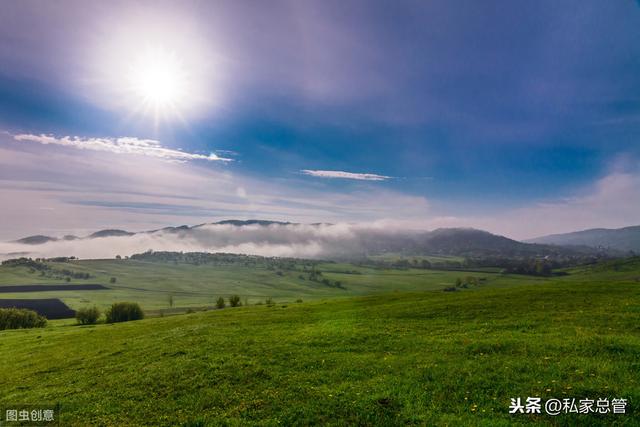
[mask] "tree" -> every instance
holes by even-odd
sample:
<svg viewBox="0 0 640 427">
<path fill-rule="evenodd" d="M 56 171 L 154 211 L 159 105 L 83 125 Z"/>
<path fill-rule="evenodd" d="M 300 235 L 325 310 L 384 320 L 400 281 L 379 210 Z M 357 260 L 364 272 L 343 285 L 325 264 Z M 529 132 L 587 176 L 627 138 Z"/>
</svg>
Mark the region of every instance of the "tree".
<svg viewBox="0 0 640 427">
<path fill-rule="evenodd" d="M 76 318 L 79 324 L 86 325 L 91 324 L 95 324 L 100 316 L 100 312 L 98 308 L 94 306 L 95 307 L 87 307 L 79 309 L 76 313 Z"/>
<path fill-rule="evenodd" d="M 551 275 L 551 269 L 550 265 L 546 262 L 541 260 L 538 260 L 535 265 L 535 273 L 536 275 L 545 276 Z"/>
<path fill-rule="evenodd" d="M 238 295 L 233 295 L 229 297 L 229 303 L 231 307 L 237 307 L 241 305 L 240 298 Z"/>
<path fill-rule="evenodd" d="M 115 303 L 107 310 L 105 314 L 107 323 L 125 322 L 127 321 L 143 319 L 145 314 L 137 303 L 122 302 L 120 303 Z"/>
<path fill-rule="evenodd" d="M 216 306 L 218 309 L 222 309 L 226 307 L 225 301 L 223 297 L 219 297 L 216 302 Z"/>
<path fill-rule="evenodd" d="M 0 308 L 0 330 L 10 329 L 31 328 L 35 328 L 46 327 L 47 319 L 33 310 L 13 308 Z"/>
</svg>

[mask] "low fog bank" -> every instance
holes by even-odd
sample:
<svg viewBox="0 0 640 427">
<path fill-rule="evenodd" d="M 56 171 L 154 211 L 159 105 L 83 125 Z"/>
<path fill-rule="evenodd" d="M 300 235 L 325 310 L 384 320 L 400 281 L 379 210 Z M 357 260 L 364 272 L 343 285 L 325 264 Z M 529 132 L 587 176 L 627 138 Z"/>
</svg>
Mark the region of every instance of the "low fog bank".
<svg viewBox="0 0 640 427">
<path fill-rule="evenodd" d="M 44 257 L 75 256 L 82 259 L 113 258 L 117 255 L 126 256 L 147 251 L 221 252 L 267 256 L 310 258 L 339 258 L 363 256 L 372 251 L 393 250 L 393 247 L 384 247 L 392 241 L 404 240 L 421 232 L 386 223 L 356 224 L 320 224 L 316 225 L 296 224 L 246 225 L 241 226 L 225 224 L 209 224 L 190 228 L 166 229 L 150 232 L 137 233 L 130 236 L 116 236 L 53 241 L 35 245 L 12 242 L 0 243 L 0 259 L 16 258 L 21 256 L 32 257 Z"/>
</svg>

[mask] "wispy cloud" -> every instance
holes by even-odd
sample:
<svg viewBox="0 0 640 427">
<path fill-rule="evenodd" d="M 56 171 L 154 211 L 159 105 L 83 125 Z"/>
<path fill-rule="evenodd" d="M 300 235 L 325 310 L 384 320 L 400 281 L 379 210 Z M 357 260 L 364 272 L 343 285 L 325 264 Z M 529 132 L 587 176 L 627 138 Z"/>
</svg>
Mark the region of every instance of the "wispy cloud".
<svg viewBox="0 0 640 427">
<path fill-rule="evenodd" d="M 51 135 L 42 134 L 38 135 L 34 134 L 17 134 L 12 137 L 17 141 L 35 142 L 46 145 L 52 144 L 96 151 L 104 151 L 119 154 L 130 154 L 141 155 L 158 158 L 164 160 L 182 162 L 193 160 L 219 161 L 226 162 L 232 161 L 232 159 L 221 157 L 213 153 L 207 155 L 180 151 L 162 146 L 159 141 L 151 139 L 141 139 L 134 137 L 102 138 L 83 138 L 76 136 L 70 136 L 58 137 Z"/>
<path fill-rule="evenodd" d="M 122 256 L 152 250 L 240 253 L 268 256 L 301 257 L 324 257 L 355 256 L 363 254 L 369 246 L 372 239 L 393 239 L 398 236 L 414 235 L 415 231 L 400 227 L 392 223 L 379 224 L 373 223 L 351 224 L 345 222 L 334 224 L 273 224 L 268 226 L 256 225 L 237 226 L 230 224 L 206 224 L 178 231 L 158 230 L 126 236 L 117 236 L 98 238 L 83 238 L 75 240 L 57 240 L 38 245 L 31 245 L 15 242 L 0 242 L 0 259 L 15 257 L 17 253 L 34 257 L 75 256 L 82 258 L 113 258 L 118 254 Z"/>
<path fill-rule="evenodd" d="M 104 228 L 119 228 L 131 230 L 157 229 L 168 225 L 195 224 L 230 218 L 239 219 L 258 218 L 309 223 L 322 222 L 362 222 L 391 218 L 408 220 L 427 217 L 431 209 L 425 197 L 400 193 L 390 188 L 359 187 L 354 189 L 335 191 L 295 180 L 293 185 L 287 181 L 257 179 L 227 168 L 212 168 L 202 162 L 170 162 L 155 157 L 122 155 L 110 152 L 74 149 L 58 145 L 44 145 L 16 142 L 5 144 L 0 134 L 0 200 L 12 200 L 0 211 L 0 240 L 11 240 L 34 234 L 58 235 L 71 234 L 83 235 Z M 45 212 L 41 207 L 54 208 Z M 404 206 L 400 213 L 396 206 Z"/>
<path fill-rule="evenodd" d="M 306 175 L 323 178 L 329 178 L 350 179 L 355 180 L 378 181 L 382 181 L 387 180 L 393 177 L 369 173 L 356 173 L 341 171 L 319 170 L 309 170 L 305 169 L 300 171 Z"/>
</svg>

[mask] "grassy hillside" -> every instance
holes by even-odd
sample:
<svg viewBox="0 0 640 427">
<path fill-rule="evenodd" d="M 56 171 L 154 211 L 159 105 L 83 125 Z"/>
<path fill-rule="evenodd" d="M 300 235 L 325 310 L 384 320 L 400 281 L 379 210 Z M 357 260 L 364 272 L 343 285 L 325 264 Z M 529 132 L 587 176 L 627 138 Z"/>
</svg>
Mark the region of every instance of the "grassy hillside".
<svg viewBox="0 0 640 427">
<path fill-rule="evenodd" d="M 311 300 L 320 298 L 343 297 L 393 291 L 419 291 L 441 289 L 452 285 L 457 277 L 473 273 L 468 273 L 415 269 L 388 269 L 361 267 L 348 264 L 331 263 L 317 264 L 313 269 L 323 273 L 316 282 L 309 279 L 309 273 L 304 271 L 301 263 L 281 269 L 270 269 L 266 267 L 233 263 L 217 265 L 198 265 L 179 263 L 128 260 L 86 260 L 66 262 L 46 262 L 54 271 L 67 270 L 91 275 L 89 279 L 72 279 L 69 284 L 95 283 L 107 286 L 110 290 L 90 291 L 79 291 L 0 293 L 0 298 L 60 298 L 73 309 L 94 304 L 104 308 L 116 301 L 130 300 L 138 302 L 146 309 L 168 309 L 168 299 L 171 294 L 176 307 L 190 307 L 212 305 L 217 297 L 237 294 L 250 303 L 264 301 L 267 296 L 279 301 Z M 0 269 L 0 286 L 45 283 L 68 284 L 62 279 L 40 275 L 38 271 L 31 271 L 27 268 L 2 265 Z M 499 276 L 491 273 L 481 274 L 489 284 Z M 116 278 L 116 283 L 110 283 L 111 276 Z M 329 280 L 329 285 L 322 283 L 323 278 Z M 334 285 L 340 281 L 340 288 Z"/>
<path fill-rule="evenodd" d="M 505 425 L 537 423 L 551 425 L 637 425 L 640 398 L 640 284 L 627 272 L 616 275 L 606 271 L 596 274 L 577 273 L 568 279 L 533 282 L 529 285 L 479 288 L 457 292 L 404 292 L 294 304 L 228 309 L 120 324 L 83 327 L 55 324 L 44 330 L 0 331 L 0 406 L 19 402 L 61 404 L 64 425 L 230 425 L 355 424 L 374 425 Z M 566 415 L 555 417 L 508 414 L 509 397 L 628 398 L 627 415 Z"/>
</svg>

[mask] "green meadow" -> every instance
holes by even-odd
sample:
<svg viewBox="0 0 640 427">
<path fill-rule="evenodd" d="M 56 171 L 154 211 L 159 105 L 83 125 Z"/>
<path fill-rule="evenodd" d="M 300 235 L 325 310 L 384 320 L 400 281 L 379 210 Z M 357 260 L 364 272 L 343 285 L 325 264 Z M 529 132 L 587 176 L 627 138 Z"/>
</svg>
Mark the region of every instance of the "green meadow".
<svg viewBox="0 0 640 427">
<path fill-rule="evenodd" d="M 639 425 L 640 397 L 640 263 L 638 259 L 570 270 L 567 276 L 548 278 L 486 274 L 481 284 L 453 292 L 441 291 L 458 277 L 473 273 L 443 271 L 376 269 L 331 263 L 318 266 L 324 275 L 343 282 L 344 290 L 298 280 L 296 271 L 282 272 L 203 266 L 150 264 L 133 261 L 73 261 L 74 270 L 85 269 L 96 277 L 83 282 L 110 284 L 108 278 L 116 274 L 117 283 L 134 289 L 86 292 L 81 295 L 59 296 L 76 309 L 85 300 L 102 306 L 119 299 L 133 300 L 150 309 L 166 306 L 164 291 L 176 292 L 178 304 L 204 305 L 198 298 L 234 292 L 256 299 L 271 295 L 277 302 L 274 306 L 254 305 L 159 317 L 114 325 L 77 326 L 71 321 L 51 321 L 45 329 L 0 331 L 0 408 L 20 404 L 44 404 L 59 408 L 60 425 L 156 425 L 160 426 L 257 425 L 575 425 Z M 568 414 L 560 416 L 509 414 L 510 398 L 627 398 L 626 414 Z M 35 283 L 33 273 L 2 268 L 1 284 Z"/>
<path fill-rule="evenodd" d="M 487 283 L 495 282 L 498 277 L 496 273 L 475 273 L 417 269 L 396 269 L 367 267 L 338 263 L 321 263 L 313 267 L 332 283 L 328 286 L 320 281 L 311 281 L 300 265 L 295 264 L 286 269 L 269 269 L 263 266 L 247 266 L 239 262 L 221 265 L 148 262 L 130 260 L 85 260 L 65 262 L 47 262 L 46 264 L 57 270 L 66 269 L 76 272 L 91 274 L 89 279 L 73 279 L 69 281 L 39 275 L 26 267 L 0 266 L 0 289 L 5 285 L 50 284 L 102 284 L 110 289 L 97 291 L 34 292 L 0 293 L 0 298 L 59 298 L 74 310 L 91 304 L 104 309 L 116 301 L 135 301 L 148 310 L 160 310 L 169 309 L 169 295 L 173 300 L 174 307 L 183 308 L 212 306 L 218 297 L 238 294 L 245 303 L 253 304 L 270 297 L 277 302 L 291 302 L 301 299 L 305 301 L 325 298 L 346 297 L 393 291 L 415 291 L 438 290 L 454 284 L 456 278 L 471 275 L 484 277 Z M 337 281 L 341 282 L 341 287 L 332 286 Z M 117 280 L 111 284 L 111 277 Z"/>
</svg>

